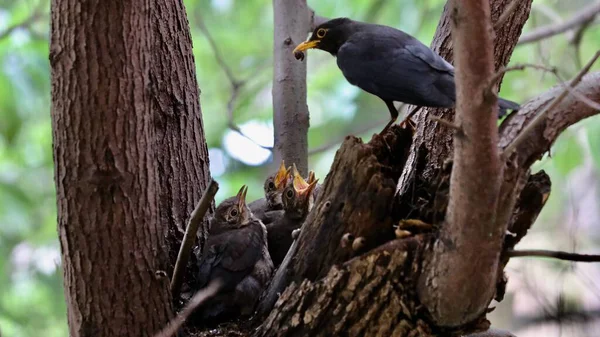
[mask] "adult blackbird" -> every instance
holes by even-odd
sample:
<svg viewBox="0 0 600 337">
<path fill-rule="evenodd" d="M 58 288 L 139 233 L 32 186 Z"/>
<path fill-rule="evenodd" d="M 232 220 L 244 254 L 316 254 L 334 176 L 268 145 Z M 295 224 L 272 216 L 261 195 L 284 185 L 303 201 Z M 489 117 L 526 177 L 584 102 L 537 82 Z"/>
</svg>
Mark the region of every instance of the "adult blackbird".
<svg viewBox="0 0 600 337">
<path fill-rule="evenodd" d="M 299 173 L 294 165 L 292 170 L 293 172 L 293 179 L 291 184 L 285 188 L 282 198 L 283 206 L 285 212 L 282 218 L 277 221 L 267 225 L 268 248 L 273 262 L 276 267 L 280 265 L 288 251 L 293 241 L 292 236 L 292 232 L 296 229 L 300 228 L 313 205 L 314 200 L 313 191 L 319 179 L 314 179 L 310 184 L 305 181 Z"/>
<path fill-rule="evenodd" d="M 262 221 L 265 225 L 270 223 L 283 216 L 281 195 L 285 187 L 287 186 L 289 173 L 291 168 L 286 168 L 283 159 L 278 171 L 268 177 L 267 178 L 264 184 L 264 189 L 265 197 L 254 201 L 249 204 L 250 209 L 255 216 Z"/>
<path fill-rule="evenodd" d="M 322 24 L 315 29 L 309 39 L 296 47 L 293 52 L 298 58 L 305 50 L 313 48 L 324 50 L 337 57 L 337 63 L 346 79 L 352 84 L 382 99 L 387 106 L 391 115 L 391 120 L 382 131 L 383 132 L 397 120 L 398 112 L 392 102 L 397 101 L 417 106 L 450 108 L 455 106 L 456 96 L 453 66 L 432 50 L 410 35 L 392 27 L 355 21 L 347 18 L 336 18 Z M 521 107 L 514 102 L 499 98 L 499 117 L 503 116 L 507 110 L 517 110 Z"/>
<path fill-rule="evenodd" d="M 274 269 L 267 247 L 267 233 L 264 224 L 253 216 L 245 201 L 247 188 L 244 184 L 236 196 L 225 200 L 216 208 L 214 216 L 211 220 L 209 236 L 200 259 L 197 280 L 199 289 L 205 287 L 218 278 L 222 283 L 217 295 L 199 308 L 198 313 L 203 320 L 226 315 L 248 315 L 252 313 L 257 300 L 269 280 Z"/>
</svg>

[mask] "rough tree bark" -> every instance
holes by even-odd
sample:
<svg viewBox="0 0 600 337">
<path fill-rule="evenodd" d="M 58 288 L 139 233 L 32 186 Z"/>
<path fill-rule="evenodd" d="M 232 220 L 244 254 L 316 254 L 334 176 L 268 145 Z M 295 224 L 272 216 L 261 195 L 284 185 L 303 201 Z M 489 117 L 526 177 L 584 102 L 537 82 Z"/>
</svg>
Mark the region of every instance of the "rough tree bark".
<svg viewBox="0 0 600 337">
<path fill-rule="evenodd" d="M 171 268 L 166 241 L 167 228 L 175 230 L 177 224 L 183 224 L 208 180 L 208 158 L 203 134 L 191 42 L 183 3 L 179 1 L 163 4 L 140 1 L 121 2 L 54 0 L 51 5 L 52 17 L 50 59 L 52 70 L 52 123 L 59 226 L 70 336 L 149 336 L 161 329 L 172 315 L 171 301 L 165 272 Z"/>
<path fill-rule="evenodd" d="M 306 72 L 306 62 L 298 62 L 294 57 L 292 52 L 295 46 L 305 39 L 312 26 L 313 11 L 309 11 L 305 0 L 294 1 L 280 0 L 273 0 L 274 26 L 274 57 L 273 90 L 274 146 L 274 160 L 277 164 L 283 159 L 287 164 L 295 163 L 301 174 L 305 176 L 308 172 L 308 139 L 309 115 L 307 103 Z"/>
<path fill-rule="evenodd" d="M 421 181 L 429 181 L 434 178 L 452 153 L 452 130 L 430 119 L 430 115 L 452 121 L 454 117 L 454 109 L 422 109 L 415 118 L 417 126 L 417 130 L 409 159 L 398 185 L 399 204 L 404 204 L 413 197 L 412 192 Z M 520 2 L 501 27 L 495 31 L 494 42 L 494 66 L 497 71 L 507 65 L 530 12 L 532 0 L 515 0 Z M 430 47 L 451 63 L 453 63 L 453 45 L 451 35 L 451 15 L 450 6 L 446 4 Z M 491 21 L 496 22 L 513 0 L 489 0 Z"/>
</svg>

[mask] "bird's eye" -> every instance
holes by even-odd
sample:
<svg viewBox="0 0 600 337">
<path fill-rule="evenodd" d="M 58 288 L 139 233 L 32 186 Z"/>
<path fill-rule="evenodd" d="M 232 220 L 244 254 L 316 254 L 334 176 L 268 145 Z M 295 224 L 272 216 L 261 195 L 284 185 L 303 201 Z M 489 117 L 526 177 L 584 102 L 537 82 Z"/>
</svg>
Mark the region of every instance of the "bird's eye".
<svg viewBox="0 0 600 337">
<path fill-rule="evenodd" d="M 234 208 L 232 209 L 231 209 L 229 213 L 231 217 L 236 217 L 238 214 L 238 210 Z"/>
<path fill-rule="evenodd" d="M 268 184 L 268 189 L 271 190 L 275 189 L 275 185 L 274 182 L 270 181 Z"/>
<path fill-rule="evenodd" d="M 292 199 L 294 195 L 293 191 L 291 190 L 287 190 L 286 195 L 287 198 Z"/>
<path fill-rule="evenodd" d="M 324 37 L 326 33 L 326 29 L 321 28 L 317 30 L 317 36 L 318 38 L 322 38 Z"/>
</svg>

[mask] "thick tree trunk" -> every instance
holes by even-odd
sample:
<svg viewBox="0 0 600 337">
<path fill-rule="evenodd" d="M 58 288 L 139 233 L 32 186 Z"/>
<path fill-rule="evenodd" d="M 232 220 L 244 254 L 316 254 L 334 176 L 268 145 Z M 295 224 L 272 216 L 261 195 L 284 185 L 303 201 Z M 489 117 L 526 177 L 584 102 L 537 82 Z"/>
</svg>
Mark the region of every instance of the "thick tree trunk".
<svg viewBox="0 0 600 337">
<path fill-rule="evenodd" d="M 167 5 L 139 1 L 121 2 L 54 0 L 51 7 L 52 17 L 50 58 L 52 70 L 52 118 L 59 227 L 70 336 L 150 336 L 161 329 L 172 315 L 171 301 L 166 274 L 171 265 L 165 240 L 167 229 L 183 223 L 201 194 L 208 177 L 208 158 L 203 134 L 189 31 L 182 1 Z"/>
<path fill-rule="evenodd" d="M 283 159 L 290 166 L 293 162 L 304 177 L 308 172 L 308 140 L 309 114 L 307 104 L 306 71 L 306 62 L 301 62 L 295 59 L 292 52 L 295 46 L 305 40 L 312 25 L 313 16 L 306 4 L 306 0 L 291 1 L 287 0 L 273 0 L 274 24 L 274 61 L 273 86 L 274 152 L 275 163 L 279 163 Z"/>
<path fill-rule="evenodd" d="M 406 198 L 399 203 L 404 203 L 411 198 L 410 193 L 420 181 L 427 181 L 436 176 L 437 172 L 443 167 L 445 161 L 450 158 L 453 152 L 452 143 L 453 130 L 429 119 L 431 115 L 451 121 L 454 119 L 454 109 L 423 109 L 416 117 L 417 129 L 411 155 L 405 168 L 398 186 L 401 198 Z M 494 40 L 494 62 L 496 71 L 507 65 L 523 28 L 529 16 L 532 0 L 521 0 L 519 5 L 495 33 Z M 451 15 L 450 6 L 446 4 L 438 25 L 431 47 L 448 61 L 453 62 L 453 51 L 451 31 Z M 490 0 L 491 22 L 495 23 L 513 0 Z"/>
</svg>

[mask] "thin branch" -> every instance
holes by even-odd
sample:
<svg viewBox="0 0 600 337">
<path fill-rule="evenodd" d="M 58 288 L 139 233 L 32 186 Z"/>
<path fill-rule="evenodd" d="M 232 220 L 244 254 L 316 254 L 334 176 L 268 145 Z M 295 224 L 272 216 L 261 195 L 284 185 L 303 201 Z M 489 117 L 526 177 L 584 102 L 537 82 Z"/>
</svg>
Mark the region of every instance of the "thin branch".
<svg viewBox="0 0 600 337">
<path fill-rule="evenodd" d="M 173 298 L 177 298 L 179 295 L 184 272 L 188 262 L 190 253 L 195 239 L 198 228 L 211 204 L 212 201 L 219 188 L 218 183 L 211 179 L 211 180 L 200 200 L 193 211 L 188 222 L 185 234 L 181 244 L 177 259 L 175 265 L 170 287 Z"/>
<path fill-rule="evenodd" d="M 42 17 L 45 6 L 45 2 L 40 0 L 33 10 L 31 15 L 21 22 L 13 25 L 7 28 L 2 32 L 0 34 L 0 40 L 1 40 L 7 37 L 11 34 L 16 30 L 21 29 L 28 29 L 34 24 Z"/>
<path fill-rule="evenodd" d="M 508 250 L 505 255 L 510 258 L 521 257 L 539 257 L 550 258 L 568 261 L 581 262 L 600 262 L 600 255 L 593 255 L 570 253 L 562 251 L 538 250 Z"/>
<path fill-rule="evenodd" d="M 187 304 L 180 313 L 167 324 L 161 331 L 154 335 L 154 337 L 169 337 L 175 335 L 179 329 L 187 319 L 194 311 L 198 307 L 206 301 L 216 295 L 222 286 L 222 282 L 219 278 L 213 281 L 206 287 L 198 291 Z"/>
<path fill-rule="evenodd" d="M 506 159 L 529 135 L 529 133 L 534 132 L 545 119 L 547 114 L 557 107 L 561 102 L 569 94 L 569 90 L 566 86 L 560 95 L 559 95 L 538 114 L 516 138 L 513 142 L 506 147 L 502 155 Z M 574 88 L 580 82 L 585 74 L 588 73 L 591 67 L 600 56 L 600 50 L 596 52 L 596 53 L 588 63 L 570 83 L 567 87 Z"/>
<path fill-rule="evenodd" d="M 526 44 L 544 39 L 567 31 L 580 26 L 592 19 L 600 12 L 600 1 L 595 1 L 595 2 L 577 12 L 569 19 L 564 21 L 559 24 L 553 24 L 535 29 L 527 34 L 522 35 L 518 42 L 518 45 Z"/>
<path fill-rule="evenodd" d="M 439 117 L 433 116 L 429 116 L 429 119 L 438 123 L 444 126 L 454 130 L 457 132 L 462 133 L 462 129 L 457 125 L 452 122 Z"/>
<path fill-rule="evenodd" d="M 490 82 L 490 85 L 492 85 L 503 76 L 506 72 L 519 70 L 523 70 L 527 68 L 531 68 L 548 72 L 554 75 L 563 87 L 566 90 L 572 95 L 585 104 L 595 109 L 600 110 L 600 104 L 588 98 L 580 93 L 574 88 L 570 86 L 565 84 L 566 81 L 560 76 L 556 67 L 549 67 L 541 65 L 533 64 L 527 64 L 521 64 L 501 69 L 501 70 L 496 73 Z"/>
<path fill-rule="evenodd" d="M 227 104 L 227 118 L 228 122 L 227 125 L 232 131 L 236 132 L 245 138 L 262 148 L 271 151 L 271 147 L 262 145 L 249 136 L 244 133 L 241 129 L 234 121 L 234 116 L 235 104 L 241 90 L 246 84 L 248 80 L 240 80 L 236 78 L 231 68 L 225 60 L 214 38 L 206 26 L 201 15 L 197 14 L 197 19 L 199 28 L 205 36 L 215 56 L 216 61 L 220 67 L 225 73 L 228 80 L 231 86 L 231 94 Z M 262 67 L 258 67 L 256 72 L 260 71 Z M 254 74 L 248 77 L 253 78 Z"/>
<path fill-rule="evenodd" d="M 498 19 L 494 24 L 494 31 L 498 31 L 511 14 L 513 13 L 521 2 L 521 0 L 512 0 L 512 1 L 505 9 L 501 15 Z"/>
<path fill-rule="evenodd" d="M 546 71 L 552 73 L 556 75 L 558 70 L 554 67 L 549 67 L 541 65 L 526 63 L 523 64 L 518 64 L 514 66 L 506 67 L 501 69 L 494 75 L 490 81 L 490 85 L 494 85 L 505 73 L 512 71 L 517 71 L 517 70 L 521 71 L 527 68 L 531 68 L 539 70 Z"/>
</svg>

